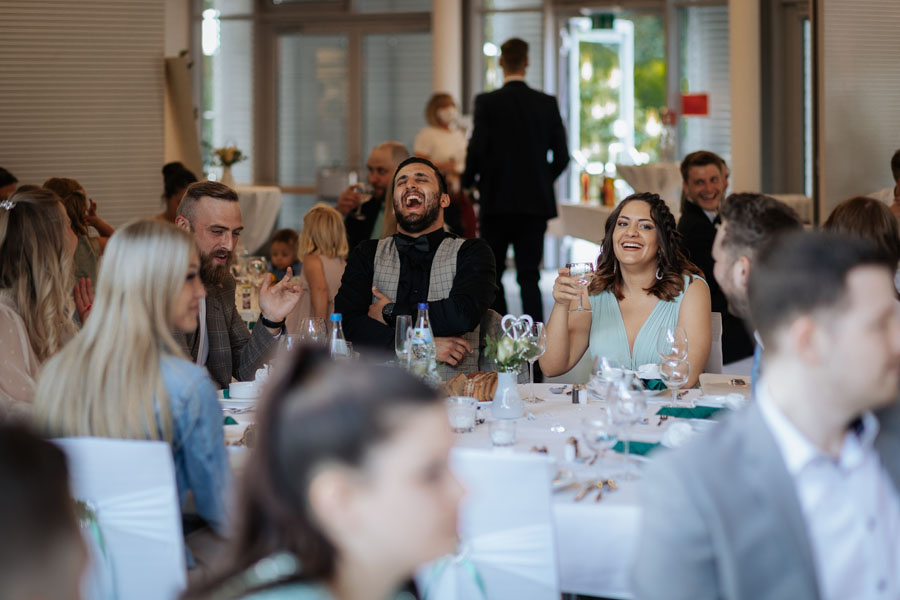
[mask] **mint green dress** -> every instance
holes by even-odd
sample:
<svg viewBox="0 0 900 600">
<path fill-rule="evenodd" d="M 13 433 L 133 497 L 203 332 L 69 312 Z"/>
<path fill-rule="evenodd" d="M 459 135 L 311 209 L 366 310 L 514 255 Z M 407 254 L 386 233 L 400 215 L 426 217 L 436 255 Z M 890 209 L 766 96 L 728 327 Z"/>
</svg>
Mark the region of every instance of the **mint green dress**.
<svg viewBox="0 0 900 600">
<path fill-rule="evenodd" d="M 589 348 L 592 358 L 600 356 L 617 359 L 624 367 L 636 370 L 643 364 L 658 364 L 660 360 L 656 348 L 657 333 L 664 327 L 674 327 L 677 323 L 681 304 L 686 290 L 691 281 L 691 275 L 685 275 L 683 291 L 671 301 L 659 300 L 651 313 L 640 329 L 634 343 L 633 352 L 629 352 L 628 338 L 618 302 L 613 292 L 608 290 L 589 297 L 592 310 L 592 318 L 589 342 Z M 702 277 L 693 277 L 706 283 Z"/>
</svg>

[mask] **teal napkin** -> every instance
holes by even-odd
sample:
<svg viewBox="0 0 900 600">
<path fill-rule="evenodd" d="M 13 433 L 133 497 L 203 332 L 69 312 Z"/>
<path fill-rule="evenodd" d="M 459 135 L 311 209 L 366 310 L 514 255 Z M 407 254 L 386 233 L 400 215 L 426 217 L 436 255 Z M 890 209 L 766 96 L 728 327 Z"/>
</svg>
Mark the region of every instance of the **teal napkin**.
<svg viewBox="0 0 900 600">
<path fill-rule="evenodd" d="M 707 419 L 722 409 L 721 407 L 701 406 L 697 406 L 693 408 L 685 407 L 681 407 L 663 406 L 656 414 L 679 418 L 690 419 Z"/>
<path fill-rule="evenodd" d="M 668 389 L 661 379 L 650 379 L 648 380 L 641 380 L 646 390 L 647 389 L 656 391 Z"/>
<path fill-rule="evenodd" d="M 629 446 L 629 453 L 632 454 L 644 456 L 662 444 L 656 443 L 651 443 L 636 441 L 630 441 Z M 624 443 L 620 440 L 613 448 L 614 451 L 622 453 L 624 452 Z"/>
<path fill-rule="evenodd" d="M 230 416 L 225 416 L 224 421 L 224 425 L 237 425 L 238 423 L 235 419 Z"/>
<path fill-rule="evenodd" d="M 223 398 L 227 400 L 228 399 L 230 399 L 229 389 L 227 388 L 226 388 L 222 390 L 223 392 Z"/>
</svg>

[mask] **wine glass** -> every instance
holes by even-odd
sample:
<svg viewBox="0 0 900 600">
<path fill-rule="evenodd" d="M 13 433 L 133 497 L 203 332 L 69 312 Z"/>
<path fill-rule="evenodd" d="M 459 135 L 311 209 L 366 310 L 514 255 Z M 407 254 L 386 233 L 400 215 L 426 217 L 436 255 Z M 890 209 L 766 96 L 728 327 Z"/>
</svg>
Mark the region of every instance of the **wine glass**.
<svg viewBox="0 0 900 600">
<path fill-rule="evenodd" d="M 359 198 L 359 203 L 352 215 L 356 220 L 364 220 L 366 217 L 361 212 L 362 205 L 371 200 L 373 196 L 373 187 L 368 183 L 360 183 L 355 186 L 356 192 Z"/>
<path fill-rule="evenodd" d="M 601 465 L 604 461 L 607 451 L 615 446 L 618 440 L 618 430 L 608 410 L 603 410 L 595 415 L 582 419 L 582 434 L 585 442 L 590 449 L 596 453 L 597 475 L 598 479 L 603 477 L 600 473 Z"/>
<path fill-rule="evenodd" d="M 308 318 L 301 321 L 299 332 L 299 339 L 303 343 L 319 347 L 325 347 L 328 343 L 328 334 L 326 324 L 324 318 Z"/>
<path fill-rule="evenodd" d="M 619 381 L 616 387 L 616 398 L 612 406 L 612 417 L 615 424 L 620 427 L 620 436 L 623 440 L 626 465 L 631 464 L 630 449 L 630 443 L 627 428 L 637 424 L 642 420 L 647 409 L 646 397 L 643 391 L 643 386 L 632 376 L 626 376 Z M 622 477 L 629 480 L 634 476 L 626 466 L 626 472 Z"/>
<path fill-rule="evenodd" d="M 535 322 L 526 334 L 526 339 L 530 346 L 526 359 L 529 365 L 530 396 L 523 399 L 527 402 L 539 402 L 542 400 L 536 396 L 534 392 L 534 387 L 533 364 L 545 353 L 548 343 L 548 336 L 543 322 Z"/>
<path fill-rule="evenodd" d="M 398 360 L 401 366 L 407 366 L 409 359 L 409 335 L 411 324 L 411 315 L 397 315 L 395 322 L 395 352 Z"/>
<path fill-rule="evenodd" d="M 657 338 L 657 351 L 662 361 L 671 360 L 683 360 L 687 358 L 688 352 L 688 338 L 685 329 L 679 326 L 673 327 L 664 327 L 659 330 Z"/>
<path fill-rule="evenodd" d="M 610 388 L 616 385 L 619 380 L 625 375 L 625 371 L 621 361 L 615 358 L 599 355 L 594 357 L 591 375 L 588 385 L 588 390 L 593 396 L 602 401 L 608 400 Z"/>
<path fill-rule="evenodd" d="M 585 291 L 590 283 L 594 273 L 594 268 L 593 263 L 587 262 L 576 262 L 566 264 L 570 277 L 576 278 L 575 283 L 579 290 Z M 590 312 L 591 308 L 585 308 L 582 306 L 583 292 L 579 297 L 577 308 L 568 310 L 571 312 Z"/>
<path fill-rule="evenodd" d="M 673 404 L 678 402 L 678 397 L 677 390 L 686 384 L 690 374 L 690 364 L 688 360 L 684 359 L 672 359 L 670 360 L 664 360 L 660 367 L 660 375 L 662 380 L 668 388 L 672 389 L 672 400 Z"/>
<path fill-rule="evenodd" d="M 265 278 L 267 271 L 267 264 L 265 258 L 260 256 L 251 256 L 247 262 L 247 271 L 250 278 L 254 285 L 259 288 Z"/>
</svg>

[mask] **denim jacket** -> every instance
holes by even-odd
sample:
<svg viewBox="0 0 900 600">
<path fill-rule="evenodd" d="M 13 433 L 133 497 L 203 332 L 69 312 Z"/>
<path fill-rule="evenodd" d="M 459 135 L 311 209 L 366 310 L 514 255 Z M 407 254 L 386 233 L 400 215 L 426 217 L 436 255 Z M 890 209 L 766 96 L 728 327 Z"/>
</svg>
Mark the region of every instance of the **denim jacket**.
<svg viewBox="0 0 900 600">
<path fill-rule="evenodd" d="M 198 513 L 217 534 L 226 536 L 227 506 L 232 487 L 231 474 L 224 439 L 222 412 L 218 402 L 216 389 L 204 368 L 171 355 L 165 355 L 161 363 L 161 373 L 167 393 L 173 424 L 172 449 L 180 504 L 183 508 L 188 491 L 192 491 Z"/>
</svg>

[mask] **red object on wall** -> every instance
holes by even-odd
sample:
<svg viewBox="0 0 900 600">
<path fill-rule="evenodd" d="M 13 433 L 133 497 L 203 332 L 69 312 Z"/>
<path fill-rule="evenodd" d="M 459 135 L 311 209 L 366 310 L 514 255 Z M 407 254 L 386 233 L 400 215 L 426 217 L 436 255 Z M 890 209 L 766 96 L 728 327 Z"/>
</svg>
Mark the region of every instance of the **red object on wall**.
<svg viewBox="0 0 900 600">
<path fill-rule="evenodd" d="M 682 109 L 681 114 L 684 116 L 709 116 L 709 95 L 706 93 L 682 93 Z"/>
</svg>

